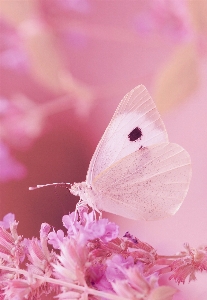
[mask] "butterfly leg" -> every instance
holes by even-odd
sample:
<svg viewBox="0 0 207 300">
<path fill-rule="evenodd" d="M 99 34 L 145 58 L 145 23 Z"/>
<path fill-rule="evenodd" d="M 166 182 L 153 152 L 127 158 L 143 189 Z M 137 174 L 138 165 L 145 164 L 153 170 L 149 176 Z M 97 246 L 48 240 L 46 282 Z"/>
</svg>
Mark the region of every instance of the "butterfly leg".
<svg viewBox="0 0 207 300">
<path fill-rule="evenodd" d="M 101 211 L 95 206 L 93 206 L 92 209 L 94 214 L 95 220 L 97 219 L 96 216 L 96 211 L 99 215 L 99 219 L 102 219 L 102 211 Z"/>
</svg>

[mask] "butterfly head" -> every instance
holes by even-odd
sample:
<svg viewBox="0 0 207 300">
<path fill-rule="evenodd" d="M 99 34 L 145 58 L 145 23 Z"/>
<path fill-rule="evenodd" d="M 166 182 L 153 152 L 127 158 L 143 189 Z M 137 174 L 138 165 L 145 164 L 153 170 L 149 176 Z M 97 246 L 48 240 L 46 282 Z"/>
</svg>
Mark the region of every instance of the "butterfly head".
<svg viewBox="0 0 207 300">
<path fill-rule="evenodd" d="M 92 202 L 93 202 L 92 198 L 93 199 L 92 195 L 93 193 L 91 186 L 89 186 L 86 182 L 83 182 L 79 183 L 75 183 L 71 186 L 70 190 L 71 194 L 76 195 L 74 196 L 79 196 L 82 202 L 86 204 L 87 204 L 92 207 L 93 206 Z"/>
<path fill-rule="evenodd" d="M 86 182 L 82 182 L 80 183 L 75 183 L 71 186 L 70 190 L 71 194 L 75 195 L 76 196 L 80 196 L 81 198 L 81 194 L 84 193 L 87 188 Z"/>
</svg>

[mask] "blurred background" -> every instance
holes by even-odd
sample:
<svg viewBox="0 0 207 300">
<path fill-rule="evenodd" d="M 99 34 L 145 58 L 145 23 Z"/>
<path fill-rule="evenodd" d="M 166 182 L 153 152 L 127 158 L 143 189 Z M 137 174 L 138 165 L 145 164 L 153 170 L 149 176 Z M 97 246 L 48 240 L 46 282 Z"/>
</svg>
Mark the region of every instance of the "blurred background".
<svg viewBox="0 0 207 300">
<path fill-rule="evenodd" d="M 155 101 L 165 123 L 170 141 L 182 145 L 190 154 L 192 159 L 193 175 L 189 192 L 181 208 L 174 217 L 156 222 L 136 222 L 112 215 L 103 214 L 119 224 L 121 234 L 128 230 L 142 240 L 152 244 L 162 254 L 173 254 L 181 250 L 184 241 L 195 247 L 207 243 L 207 106 L 207 0 L 202 0 L 65 0 L 0 0 L 0 203 L 0 219 L 9 212 L 14 213 L 19 222 L 19 233 L 27 237 L 38 236 L 41 222 L 47 222 L 58 229 L 62 226 L 61 217 L 74 209 L 78 198 L 71 195 L 67 189 L 51 187 L 30 191 L 27 187 L 54 182 L 79 182 L 84 181 L 89 163 L 96 146 L 122 97 L 131 89 L 140 84 L 145 85 Z M 175 299 L 190 300 L 207 300 L 206 274 L 198 275 L 199 281 L 178 288 L 182 290 Z"/>
</svg>

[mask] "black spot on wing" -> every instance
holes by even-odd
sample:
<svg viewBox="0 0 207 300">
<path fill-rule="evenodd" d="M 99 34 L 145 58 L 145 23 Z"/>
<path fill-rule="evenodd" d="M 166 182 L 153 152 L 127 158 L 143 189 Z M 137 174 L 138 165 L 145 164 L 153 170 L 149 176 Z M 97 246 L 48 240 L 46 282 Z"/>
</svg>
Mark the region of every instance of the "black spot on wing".
<svg viewBox="0 0 207 300">
<path fill-rule="evenodd" d="M 137 141 L 135 140 L 141 139 L 142 133 L 141 129 L 137 127 L 133 129 L 128 135 L 129 140 L 132 141 Z"/>
</svg>

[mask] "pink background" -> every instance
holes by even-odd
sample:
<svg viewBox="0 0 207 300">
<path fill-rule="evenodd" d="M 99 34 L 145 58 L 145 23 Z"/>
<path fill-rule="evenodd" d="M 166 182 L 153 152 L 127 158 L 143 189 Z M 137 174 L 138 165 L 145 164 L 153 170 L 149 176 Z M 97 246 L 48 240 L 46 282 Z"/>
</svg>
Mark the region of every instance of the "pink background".
<svg viewBox="0 0 207 300">
<path fill-rule="evenodd" d="M 9 212 L 13 212 L 19 222 L 19 233 L 29 237 L 33 235 L 38 236 L 41 222 L 48 222 L 58 230 L 61 226 L 61 217 L 74 209 L 77 199 L 65 189 L 50 187 L 29 192 L 27 187 L 52 182 L 77 182 L 84 181 L 90 159 L 101 136 L 122 97 L 132 88 L 139 84 L 144 84 L 156 102 L 167 129 L 170 141 L 180 144 L 191 154 L 193 175 L 188 195 L 177 214 L 169 219 L 153 222 L 135 222 L 113 215 L 103 214 L 119 224 L 121 234 L 128 231 L 155 247 L 160 254 L 173 254 L 183 249 L 183 243 L 188 243 L 194 248 L 207 243 L 207 197 L 207 140 L 207 84 L 207 16 L 203 13 L 207 8 L 206 1 L 182 1 L 175 0 L 163 1 L 159 0 L 143 1 L 52 0 L 6 1 L 0 2 L 0 156 L 0 218 Z M 178 287 L 181 291 L 173 300 L 207 300 L 206 273 L 196 275 L 198 280 Z"/>
</svg>

